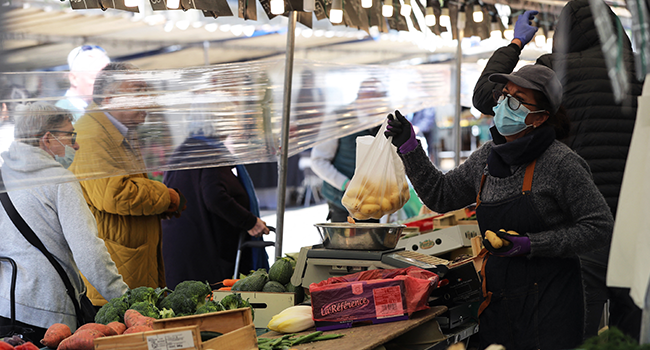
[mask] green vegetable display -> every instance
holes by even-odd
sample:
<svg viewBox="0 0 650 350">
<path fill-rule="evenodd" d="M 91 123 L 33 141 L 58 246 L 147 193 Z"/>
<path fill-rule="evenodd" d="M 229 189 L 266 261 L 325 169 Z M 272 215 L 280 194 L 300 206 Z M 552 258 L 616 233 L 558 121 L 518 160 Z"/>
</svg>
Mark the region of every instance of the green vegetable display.
<svg viewBox="0 0 650 350">
<path fill-rule="evenodd" d="M 268 275 L 265 269 L 259 269 L 242 280 L 240 281 L 241 283 L 236 290 L 241 291 L 261 291 L 266 283 L 269 279 Z"/>
<path fill-rule="evenodd" d="M 585 350 L 650 350 L 650 344 L 639 345 L 637 341 L 631 337 L 624 334 L 617 327 L 612 327 L 596 336 L 587 339 L 584 344 L 578 347 L 578 349 Z"/>
<path fill-rule="evenodd" d="M 279 282 L 275 281 L 268 281 L 264 286 L 262 290 L 264 292 L 274 292 L 281 293 L 286 292 L 286 290 L 284 286 Z"/>
<path fill-rule="evenodd" d="M 175 289 L 160 302 L 160 307 L 172 309 L 176 316 L 191 315 L 195 313 L 198 308 L 206 302 L 206 298 L 213 292 L 210 286 L 207 282 L 193 281 L 184 281 L 178 284 Z"/>
<path fill-rule="evenodd" d="M 95 317 L 95 323 L 107 324 L 114 321 L 124 322 L 124 314 L 129 307 L 125 294 L 123 296 L 114 298 L 108 301 L 108 303 L 101 307 L 98 311 Z"/>
<path fill-rule="evenodd" d="M 160 311 L 153 303 L 146 301 L 141 301 L 133 304 L 128 308 L 138 311 L 141 315 L 157 319 L 161 319 Z"/>
<path fill-rule="evenodd" d="M 312 333 L 296 337 L 295 334 L 287 334 L 277 338 L 258 338 L 258 346 L 260 350 L 285 350 L 297 345 L 339 338 L 345 336 L 342 334 L 333 334 L 323 335 L 323 331 L 317 331 Z"/>
<path fill-rule="evenodd" d="M 293 274 L 294 267 L 291 262 L 291 258 L 284 257 L 279 259 L 270 267 L 268 275 L 269 280 L 278 282 L 282 285 L 289 283 Z"/>
<path fill-rule="evenodd" d="M 204 303 L 204 304 L 197 308 L 195 314 L 203 314 L 213 312 L 224 311 L 225 309 L 220 302 L 209 300 Z"/>
</svg>

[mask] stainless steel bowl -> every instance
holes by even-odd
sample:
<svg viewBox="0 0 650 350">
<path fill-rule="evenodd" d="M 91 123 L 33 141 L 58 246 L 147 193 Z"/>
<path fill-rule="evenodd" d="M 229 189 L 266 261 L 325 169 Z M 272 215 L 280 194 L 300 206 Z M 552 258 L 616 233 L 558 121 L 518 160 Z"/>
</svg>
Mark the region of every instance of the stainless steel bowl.
<svg viewBox="0 0 650 350">
<path fill-rule="evenodd" d="M 396 224 L 362 223 L 353 224 L 349 223 L 321 223 L 315 225 L 320 233 L 324 247 L 330 249 L 359 250 L 383 250 L 395 248 L 400 237 L 401 232 L 407 226 Z"/>
</svg>

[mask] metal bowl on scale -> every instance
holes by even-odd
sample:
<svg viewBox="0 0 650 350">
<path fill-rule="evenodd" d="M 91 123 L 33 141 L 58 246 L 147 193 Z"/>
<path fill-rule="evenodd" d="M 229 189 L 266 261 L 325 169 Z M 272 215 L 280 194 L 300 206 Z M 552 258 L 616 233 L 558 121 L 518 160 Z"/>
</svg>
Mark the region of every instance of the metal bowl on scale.
<svg viewBox="0 0 650 350">
<path fill-rule="evenodd" d="M 405 225 L 397 224 L 363 223 L 342 223 L 323 223 L 315 224 L 321 236 L 323 246 L 328 249 L 357 250 L 385 250 L 395 248 Z"/>
</svg>

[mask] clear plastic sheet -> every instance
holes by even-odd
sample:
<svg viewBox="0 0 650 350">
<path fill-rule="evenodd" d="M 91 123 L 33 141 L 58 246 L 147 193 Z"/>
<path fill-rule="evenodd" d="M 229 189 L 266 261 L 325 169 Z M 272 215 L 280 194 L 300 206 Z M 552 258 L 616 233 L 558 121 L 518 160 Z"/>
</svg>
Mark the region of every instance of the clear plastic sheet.
<svg viewBox="0 0 650 350">
<path fill-rule="evenodd" d="M 155 174 L 163 171 L 278 161 L 282 136 L 283 60 L 265 60 L 261 61 L 173 70 L 133 71 L 117 71 L 110 77 L 124 86 L 134 85 L 147 86 L 136 90 L 120 89 L 113 94 L 91 96 L 102 104 L 90 104 L 84 113 L 94 114 L 115 113 L 126 110 L 146 112 L 145 121 L 136 128 L 138 141 L 133 143 L 143 162 L 135 162 L 129 157 L 113 157 L 111 165 L 99 168 L 94 164 L 76 164 L 72 167 L 78 180 L 137 173 Z M 399 108 L 404 114 L 451 103 L 450 70 L 448 65 L 404 66 L 356 66 L 296 60 L 294 66 L 288 154 L 292 156 L 312 147 L 318 142 L 342 137 L 381 123 L 389 112 Z M 0 79 L 25 88 L 27 95 L 15 94 L 0 101 L 11 108 L 5 114 L 10 117 L 0 127 L 3 133 L 0 137 L 5 151 L 13 120 L 20 117 L 17 106 L 38 100 L 54 104 L 62 100 L 69 85 L 67 72 L 29 72 L 25 73 L 1 73 Z M 89 145 L 84 159 L 93 159 L 90 148 L 100 157 L 106 152 L 116 154 L 100 141 L 106 136 L 78 129 L 77 143 Z M 179 152 L 178 147 L 189 139 L 197 136 L 215 141 L 201 149 L 193 148 L 189 151 Z M 45 182 L 62 182 L 70 179 L 44 179 Z M 36 141 L 43 135 L 34 135 Z M 361 83 L 370 80 L 372 84 Z"/>
</svg>

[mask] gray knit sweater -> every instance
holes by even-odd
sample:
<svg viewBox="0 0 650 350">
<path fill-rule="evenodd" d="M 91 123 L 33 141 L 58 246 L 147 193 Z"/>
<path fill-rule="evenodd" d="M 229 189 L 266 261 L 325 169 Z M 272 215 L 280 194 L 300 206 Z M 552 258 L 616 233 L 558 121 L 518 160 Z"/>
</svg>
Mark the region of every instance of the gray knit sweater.
<svg viewBox="0 0 650 350">
<path fill-rule="evenodd" d="M 587 163 L 567 146 L 556 140 L 537 160 L 532 185 L 532 200 L 537 211 L 549 230 L 535 233 L 519 232 L 529 234 L 531 242 L 531 257 L 570 257 L 605 246 L 610 243 L 614 221 L 606 202 L 594 183 Z M 447 212 L 465 207 L 476 202 L 476 196 L 479 190 L 482 174 L 487 172 L 486 165 L 488 155 L 494 144 L 491 140 L 471 154 L 467 160 L 456 168 L 444 174 L 433 166 L 420 145 L 416 150 L 401 155 L 407 175 L 418 195 L 427 207 L 437 212 Z M 525 165 L 515 170 L 511 176 L 504 178 L 493 177 L 488 174 L 481 194 L 481 202 L 494 202 L 515 196 L 521 192 L 525 170 Z"/>
<path fill-rule="evenodd" d="M 16 209 L 67 273 L 77 294 L 84 292 L 85 288 L 80 272 L 108 299 L 122 295 L 129 288 L 123 281 L 102 240 L 97 237 L 97 224 L 83 196 L 81 188 L 73 174 L 64 168 L 42 149 L 19 142 L 13 142 L 8 151 L 3 153 L 2 177 L 8 190 L 9 196 Z M 76 330 L 76 318 L 74 309 L 60 276 L 41 252 L 27 241 L 12 223 L 2 206 L 0 206 L 0 230 L 2 237 L 0 256 L 8 256 L 15 260 L 18 268 L 16 286 L 16 320 L 45 329 L 54 323 L 64 323 Z M 9 290 L 11 274 L 10 264 L 3 262 L 0 267 L 0 315 L 10 318 L 10 305 Z"/>
</svg>

